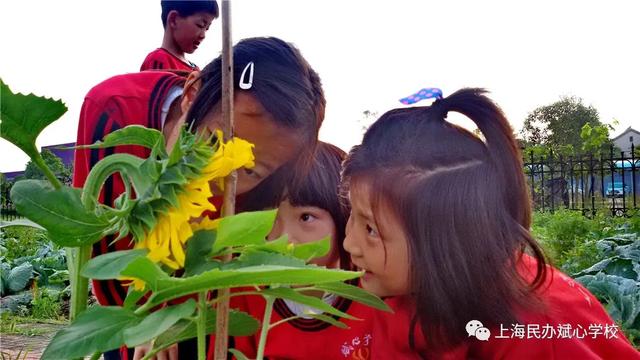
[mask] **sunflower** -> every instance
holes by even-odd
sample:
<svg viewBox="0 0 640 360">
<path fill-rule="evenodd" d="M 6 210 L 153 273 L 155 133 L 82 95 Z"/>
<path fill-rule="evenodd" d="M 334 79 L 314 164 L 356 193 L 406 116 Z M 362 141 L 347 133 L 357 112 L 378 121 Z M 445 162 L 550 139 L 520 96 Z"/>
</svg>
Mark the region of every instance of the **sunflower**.
<svg viewBox="0 0 640 360">
<path fill-rule="evenodd" d="M 188 180 L 177 195 L 177 206 L 172 206 L 166 209 L 159 215 L 155 226 L 147 232 L 145 238 L 136 243 L 135 249 L 149 249 L 147 257 L 154 262 L 163 264 L 174 270 L 184 267 L 185 257 L 184 246 L 186 242 L 193 234 L 194 228 L 201 227 L 205 224 L 192 225 L 193 220 L 199 218 L 204 211 L 216 211 L 216 207 L 207 200 L 213 195 L 210 188 L 210 182 L 217 182 L 220 189 L 224 178 L 234 170 L 242 167 L 251 168 L 255 165 L 252 150 L 253 144 L 239 138 L 234 138 L 226 143 L 220 140 L 218 147 L 209 158 L 205 166 L 199 171 L 198 175 Z M 216 134 L 218 139 L 222 139 L 222 134 L 219 130 Z M 137 288 L 141 285 L 133 283 Z"/>
</svg>

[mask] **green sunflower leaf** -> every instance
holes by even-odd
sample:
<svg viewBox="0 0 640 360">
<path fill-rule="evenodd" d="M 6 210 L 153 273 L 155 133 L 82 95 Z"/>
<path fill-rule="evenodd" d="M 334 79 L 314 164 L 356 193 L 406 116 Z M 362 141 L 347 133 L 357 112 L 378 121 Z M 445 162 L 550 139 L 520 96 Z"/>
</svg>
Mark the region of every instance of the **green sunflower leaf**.
<svg viewBox="0 0 640 360">
<path fill-rule="evenodd" d="M 15 183 L 11 190 L 11 198 L 15 205 L 18 212 L 48 230 L 50 240 L 61 246 L 74 247 L 91 244 L 99 240 L 106 235 L 106 231 L 111 227 L 110 222 L 92 212 L 85 209 L 80 200 L 81 189 L 64 186 L 59 189 L 54 189 L 47 181 L 37 180 L 23 180 Z"/>
<path fill-rule="evenodd" d="M 0 78 L 0 120 L 2 123 L 2 131 L 0 131 L 0 136 L 15 145 L 33 159 L 40 156 L 35 144 L 37 138 L 43 129 L 61 117 L 67 110 L 66 106 L 62 101 L 38 96 L 32 94 L 26 95 L 18 93 L 13 93 L 7 85 Z"/>
</svg>

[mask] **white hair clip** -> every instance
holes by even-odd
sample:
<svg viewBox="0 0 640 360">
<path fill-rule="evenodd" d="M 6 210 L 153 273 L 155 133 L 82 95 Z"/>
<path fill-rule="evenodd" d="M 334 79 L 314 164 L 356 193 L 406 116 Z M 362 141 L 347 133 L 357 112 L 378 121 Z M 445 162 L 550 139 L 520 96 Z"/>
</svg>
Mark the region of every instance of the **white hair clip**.
<svg viewBox="0 0 640 360">
<path fill-rule="evenodd" d="M 249 62 L 245 67 L 241 75 L 239 83 L 239 87 L 244 90 L 247 90 L 251 88 L 253 83 L 254 68 L 254 64 L 253 62 Z M 249 71 L 248 81 L 245 82 L 245 76 L 248 69 Z"/>
</svg>

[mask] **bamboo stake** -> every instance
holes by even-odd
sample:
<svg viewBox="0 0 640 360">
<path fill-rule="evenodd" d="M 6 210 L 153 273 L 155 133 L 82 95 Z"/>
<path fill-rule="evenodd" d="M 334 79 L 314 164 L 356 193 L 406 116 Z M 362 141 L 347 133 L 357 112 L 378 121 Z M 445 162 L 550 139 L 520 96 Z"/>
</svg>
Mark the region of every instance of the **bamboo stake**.
<svg viewBox="0 0 640 360">
<path fill-rule="evenodd" d="M 231 31 L 230 0 L 222 0 L 221 5 L 222 39 L 222 104 L 223 135 L 226 141 L 232 139 L 233 135 L 233 101 L 234 97 L 233 70 L 233 57 Z M 218 291 L 218 296 L 224 299 L 217 306 L 216 330 L 215 345 L 215 360 L 223 360 L 227 359 L 228 337 L 229 290 L 230 289 L 222 289 Z M 222 212 L 222 216 L 229 216 L 235 214 L 235 198 L 236 190 L 237 174 L 234 170 L 229 176 L 225 178 L 225 186 Z M 224 262 L 231 261 L 231 254 L 225 256 Z"/>
</svg>

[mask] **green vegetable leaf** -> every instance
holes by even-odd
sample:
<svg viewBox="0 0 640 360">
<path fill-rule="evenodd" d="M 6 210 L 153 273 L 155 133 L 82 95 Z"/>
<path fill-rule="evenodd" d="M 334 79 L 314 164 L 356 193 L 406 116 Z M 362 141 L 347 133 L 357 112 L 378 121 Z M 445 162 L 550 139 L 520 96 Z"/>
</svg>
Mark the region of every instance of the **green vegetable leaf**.
<svg viewBox="0 0 640 360">
<path fill-rule="evenodd" d="M 309 314 L 307 315 L 311 317 L 328 323 L 339 328 L 344 329 L 348 329 L 349 327 L 344 323 L 330 316 L 329 316 L 322 314 Z"/>
<path fill-rule="evenodd" d="M 279 266 L 275 265 L 261 265 L 223 271 L 216 269 L 195 276 L 186 278 L 175 278 L 155 279 L 157 288 L 149 300 L 153 306 L 175 298 L 202 291 L 224 288 L 280 284 L 285 285 L 303 285 L 342 281 L 358 277 L 361 273 L 357 272 L 337 270 L 308 265 L 304 267 Z M 133 272 L 128 275 L 142 278 L 139 273 Z"/>
<path fill-rule="evenodd" d="M 201 230 L 195 232 L 193 236 L 187 241 L 187 245 L 185 263 L 185 275 L 187 277 L 200 274 L 206 271 L 221 267 L 218 262 L 211 259 L 211 254 L 216 237 L 216 232 L 211 230 Z"/>
<path fill-rule="evenodd" d="M 81 313 L 71 325 L 59 331 L 53 338 L 43 353 L 42 359 L 48 360 L 71 359 L 80 358 L 98 352 L 103 352 L 119 348 L 125 341 L 124 330 L 137 324 L 141 320 L 129 309 L 118 307 L 112 307 L 94 306 Z"/>
<path fill-rule="evenodd" d="M 137 249 L 133 250 L 125 250 L 104 254 L 91 259 L 84 267 L 81 272 L 84 277 L 102 280 L 113 279 L 117 279 L 122 271 L 133 261 L 138 258 L 146 256 L 148 251 L 144 249 Z"/>
<path fill-rule="evenodd" d="M 315 258 L 324 256 L 330 252 L 331 246 L 331 236 L 326 236 L 326 237 L 317 241 L 307 243 L 299 244 L 294 245 L 293 250 L 293 255 L 297 258 L 302 259 L 308 261 Z"/>
<path fill-rule="evenodd" d="M 227 350 L 237 359 L 235 360 L 249 360 L 241 351 L 233 348 Z"/>
<path fill-rule="evenodd" d="M 196 308 L 196 303 L 194 299 L 190 299 L 178 305 L 166 307 L 152 313 L 146 317 L 138 324 L 125 330 L 124 335 L 125 342 L 128 347 L 134 347 L 146 343 L 164 332 L 180 320 L 192 315 Z"/>
<path fill-rule="evenodd" d="M 2 123 L 2 131 L 0 131 L 0 136 L 18 147 L 33 159 L 40 156 L 35 144 L 37 138 L 43 129 L 61 117 L 67 110 L 66 105 L 61 101 L 37 96 L 33 94 L 26 95 L 13 93 L 7 85 L 0 78 L 0 119 Z"/>
<path fill-rule="evenodd" d="M 301 304 L 309 306 L 326 313 L 349 319 L 354 319 L 356 318 L 335 308 L 328 304 L 318 297 L 312 296 L 304 295 L 290 288 L 282 287 L 266 289 L 260 291 L 265 295 L 291 300 Z"/>
<path fill-rule="evenodd" d="M 46 229 L 34 222 L 30 220 L 26 219 L 18 219 L 16 220 L 10 221 L 8 222 L 4 221 L 0 221 L 0 228 L 8 227 L 13 226 L 20 226 L 31 227 L 36 228 L 42 230 L 46 230 Z"/>
<path fill-rule="evenodd" d="M 65 187 L 54 189 L 47 181 L 37 180 L 23 180 L 15 183 L 11 190 L 11 197 L 18 212 L 44 227 L 49 233 L 49 238 L 60 246 L 74 247 L 91 244 L 104 237 L 110 225 L 108 221 L 100 218 L 83 207 L 80 201 L 80 189 Z"/>
<path fill-rule="evenodd" d="M 29 262 L 25 262 L 11 269 L 7 277 L 8 288 L 14 293 L 23 290 L 26 286 L 29 281 L 33 278 L 33 267 Z"/>
<path fill-rule="evenodd" d="M 303 260 L 282 254 L 271 252 L 248 250 L 238 257 L 228 263 L 223 265 L 223 270 L 239 269 L 250 266 L 271 265 L 296 267 L 303 268 L 307 266 Z"/>
<path fill-rule="evenodd" d="M 227 217 L 222 218 L 218 230 L 217 237 L 213 252 L 215 253 L 229 246 L 254 245 L 259 245 L 266 242 L 266 237 L 269 233 L 271 229 L 278 210 L 266 210 L 268 211 L 247 212 Z"/>
<path fill-rule="evenodd" d="M 120 276 L 133 277 L 144 281 L 151 290 L 156 291 L 158 288 L 158 281 L 169 278 L 169 276 L 156 264 L 146 257 L 138 257 L 132 261 L 121 271 Z M 198 292 L 195 290 L 185 294 L 185 295 Z"/>
<path fill-rule="evenodd" d="M 163 134 L 158 130 L 138 125 L 130 125 L 112 132 L 105 136 L 103 140 L 90 145 L 81 146 L 77 146 L 77 148 L 97 149 L 125 145 L 139 145 L 156 151 L 157 154 L 161 154 L 166 157 L 165 143 Z"/>
<path fill-rule="evenodd" d="M 154 346 L 158 348 L 166 348 L 172 344 L 197 337 L 197 327 L 195 322 L 188 320 L 181 320 L 155 339 Z M 248 336 L 253 334 L 259 329 L 259 323 L 255 318 L 244 312 L 233 310 L 229 310 L 229 326 L 228 331 L 230 336 Z M 206 334 L 215 333 L 216 325 L 216 313 L 215 309 L 208 309 L 206 316 L 207 323 L 206 326 Z"/>
<path fill-rule="evenodd" d="M 132 309 L 136 306 L 138 301 L 143 298 L 147 291 L 143 290 L 135 290 L 133 286 L 129 286 L 128 293 L 123 304 L 123 306 L 127 308 Z"/>
<path fill-rule="evenodd" d="M 249 247 L 254 250 L 282 253 L 283 254 L 289 254 L 291 249 L 289 245 L 287 233 L 278 238 L 274 240 L 268 241 L 264 244 Z"/>
<path fill-rule="evenodd" d="M 374 308 L 385 311 L 391 312 L 391 308 L 386 303 L 376 296 L 366 291 L 359 287 L 340 282 L 336 282 L 334 283 L 327 283 L 315 285 L 315 288 L 352 300 L 356 301 Z"/>
</svg>

